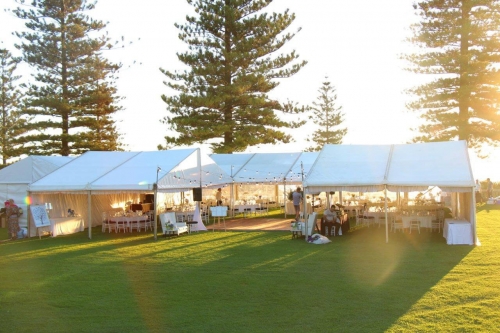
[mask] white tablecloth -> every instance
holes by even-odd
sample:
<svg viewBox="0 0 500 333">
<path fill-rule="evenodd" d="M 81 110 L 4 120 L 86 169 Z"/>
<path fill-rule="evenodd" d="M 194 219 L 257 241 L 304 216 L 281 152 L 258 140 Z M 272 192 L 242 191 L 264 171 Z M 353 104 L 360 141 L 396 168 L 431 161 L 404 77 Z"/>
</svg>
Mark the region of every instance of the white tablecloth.
<svg viewBox="0 0 500 333">
<path fill-rule="evenodd" d="M 468 221 L 464 220 L 445 219 L 443 231 L 443 237 L 447 239 L 447 244 L 451 245 L 454 244 L 462 244 L 473 245 L 472 226 Z"/>
<path fill-rule="evenodd" d="M 415 219 L 419 221 L 420 221 L 420 227 L 429 228 L 431 228 L 432 220 L 433 217 L 429 215 L 426 215 L 422 216 L 402 216 L 403 226 L 403 228 L 409 228 L 410 226 L 410 221 Z"/>
<path fill-rule="evenodd" d="M 255 212 L 256 208 L 260 208 L 260 204 L 243 204 L 241 205 L 234 205 L 234 209 L 240 211 L 238 212 L 243 212 L 245 208 L 246 209 L 250 209 L 252 211 L 250 212 Z"/>
<path fill-rule="evenodd" d="M 84 220 L 80 217 L 68 217 L 64 218 L 54 218 L 50 219 L 50 230 L 53 237 L 60 235 L 64 235 L 71 234 L 79 232 L 84 231 Z"/>
<path fill-rule="evenodd" d="M 375 218 L 376 219 L 380 219 L 385 220 L 385 212 L 366 212 L 362 215 L 367 216 L 371 216 Z M 387 214 L 389 221 L 394 214 L 394 212 L 387 212 Z"/>
</svg>

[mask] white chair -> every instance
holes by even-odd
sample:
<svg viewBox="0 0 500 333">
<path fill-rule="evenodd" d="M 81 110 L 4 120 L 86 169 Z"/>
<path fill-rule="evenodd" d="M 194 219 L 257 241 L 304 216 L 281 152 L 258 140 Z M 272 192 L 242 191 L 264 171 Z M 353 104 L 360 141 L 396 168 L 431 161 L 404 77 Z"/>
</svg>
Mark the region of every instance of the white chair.
<svg viewBox="0 0 500 333">
<path fill-rule="evenodd" d="M 130 231 L 132 232 L 134 229 L 138 231 L 139 232 L 140 232 L 141 224 L 140 226 L 140 221 L 137 219 L 135 219 L 130 221 Z"/>
<path fill-rule="evenodd" d="M 124 217 L 120 217 L 116 222 L 116 232 L 120 232 L 118 231 L 123 230 L 125 232 L 127 231 L 128 223 Z"/>
<path fill-rule="evenodd" d="M 363 225 L 364 223 L 364 215 L 362 211 L 359 211 L 356 215 L 356 226 Z"/>
<path fill-rule="evenodd" d="M 396 230 L 400 230 L 404 232 L 404 228 L 402 218 L 401 216 L 393 216 L 391 219 L 391 231 L 397 232 L 396 231 Z"/>
<path fill-rule="evenodd" d="M 109 221 L 107 217 L 107 212 L 103 212 L 102 215 L 102 232 L 105 232 L 107 229 L 109 233 L 110 231 L 110 226 Z"/>
<path fill-rule="evenodd" d="M 153 222 L 149 216 L 147 214 L 144 219 L 140 221 L 139 220 L 140 225 L 140 229 L 144 229 L 144 231 L 147 231 L 148 227 L 151 231 L 153 228 Z"/>
<path fill-rule="evenodd" d="M 255 209 L 255 214 L 264 215 L 264 213 L 267 217 L 268 213 L 268 207 L 267 203 L 261 203 L 259 207 Z"/>
<path fill-rule="evenodd" d="M 378 227 L 380 228 L 381 225 L 385 225 L 385 214 L 382 214 L 378 216 L 377 219 Z"/>
<path fill-rule="evenodd" d="M 431 232 L 435 229 L 437 229 L 439 233 L 440 231 L 443 227 L 444 221 L 438 214 L 436 217 L 431 220 L 431 228 L 429 228 L 430 233 Z"/>
<path fill-rule="evenodd" d="M 374 224 L 375 222 L 375 217 L 373 215 L 367 216 L 369 215 L 364 215 L 363 218 L 363 224 L 368 226 L 369 228 L 370 226 L 370 224 Z"/>
<path fill-rule="evenodd" d="M 208 224 L 209 222 L 210 216 L 208 211 L 208 207 L 204 207 L 206 208 L 202 208 L 201 213 L 201 217 L 203 223 L 204 221 L 204 224 Z"/>
<path fill-rule="evenodd" d="M 245 218 L 246 216 L 247 218 L 247 216 L 252 214 L 252 209 L 250 208 L 244 208 L 243 214 Z"/>
<path fill-rule="evenodd" d="M 175 212 L 168 212 L 159 215 L 161 223 L 162 230 L 164 235 L 179 235 L 182 233 L 187 233 L 188 231 L 188 226 L 183 222 L 177 222 L 176 216 Z"/>
<path fill-rule="evenodd" d="M 418 231 L 420 235 L 420 221 L 417 219 L 413 219 L 411 220 L 410 221 L 409 227 L 410 231 L 411 234 L 412 229 L 414 229 L 418 230 Z"/>
<path fill-rule="evenodd" d="M 438 231 L 439 233 L 442 228 L 443 230 L 444 222 L 444 211 L 441 209 L 436 211 L 436 217 L 433 218 L 431 222 L 431 226 L 430 231 L 432 232 L 433 229 L 438 229 Z"/>
</svg>

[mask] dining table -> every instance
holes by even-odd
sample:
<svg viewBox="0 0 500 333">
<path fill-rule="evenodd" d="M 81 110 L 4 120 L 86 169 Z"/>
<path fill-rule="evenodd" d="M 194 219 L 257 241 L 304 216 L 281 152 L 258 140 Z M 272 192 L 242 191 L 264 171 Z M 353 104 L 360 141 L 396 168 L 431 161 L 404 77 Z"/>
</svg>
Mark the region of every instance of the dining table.
<svg viewBox="0 0 500 333">
<path fill-rule="evenodd" d="M 50 232 L 53 238 L 60 235 L 66 235 L 84 231 L 84 221 L 82 217 L 64 217 L 60 218 L 50 218 Z"/>
<path fill-rule="evenodd" d="M 126 221 L 127 224 L 126 225 L 127 230 L 131 231 L 131 226 L 132 222 L 134 222 L 143 221 L 148 219 L 148 217 L 147 215 L 144 215 L 140 216 L 117 216 L 111 217 L 108 219 L 112 222 L 122 221 Z"/>
<path fill-rule="evenodd" d="M 427 228 L 431 228 L 432 224 L 432 218 L 436 218 L 431 215 L 404 215 L 402 216 L 403 228 L 409 228 L 410 226 L 410 221 L 414 220 L 418 220 L 420 223 L 420 227 Z"/>
<path fill-rule="evenodd" d="M 444 222 L 443 232 L 443 236 L 446 240 L 448 245 L 457 245 L 461 244 L 466 245 L 473 245 L 474 243 L 473 241 L 472 226 L 470 222 L 464 219 L 456 219 L 446 218 Z"/>
<path fill-rule="evenodd" d="M 255 214 L 256 209 L 260 208 L 261 205 L 259 204 L 238 204 L 234 205 L 234 210 L 236 210 L 239 212 L 243 212 L 249 209 L 250 209 L 250 212 Z"/>
</svg>

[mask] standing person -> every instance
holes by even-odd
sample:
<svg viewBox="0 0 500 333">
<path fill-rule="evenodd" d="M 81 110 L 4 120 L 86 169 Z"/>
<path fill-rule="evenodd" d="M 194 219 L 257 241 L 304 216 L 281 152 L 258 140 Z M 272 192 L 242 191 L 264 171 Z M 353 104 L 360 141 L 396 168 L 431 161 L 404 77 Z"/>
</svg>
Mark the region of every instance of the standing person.
<svg viewBox="0 0 500 333">
<path fill-rule="evenodd" d="M 302 194 L 300 186 L 299 188 L 298 186 L 296 190 L 292 195 L 292 199 L 295 210 L 295 220 L 298 221 L 300 216 L 300 205 L 303 197 Z"/>
<path fill-rule="evenodd" d="M 478 179 L 476 179 L 475 190 L 476 199 L 476 203 L 482 203 L 483 200 L 482 199 L 481 188 L 481 184 L 480 184 Z"/>
<path fill-rule="evenodd" d="M 17 239 L 17 235 L 20 230 L 18 218 L 19 216 L 19 209 L 17 205 L 16 206 L 13 199 L 9 199 L 5 206 L 6 210 L 6 216 L 8 224 L 8 230 L 10 237 L 10 239 L 15 240 Z"/>
<path fill-rule="evenodd" d="M 491 178 L 487 178 L 487 198 L 489 199 L 493 197 L 493 184 L 490 179 Z"/>
<path fill-rule="evenodd" d="M 217 206 L 221 206 L 222 204 L 222 197 L 221 188 L 218 188 L 217 191 L 216 196 Z"/>
</svg>

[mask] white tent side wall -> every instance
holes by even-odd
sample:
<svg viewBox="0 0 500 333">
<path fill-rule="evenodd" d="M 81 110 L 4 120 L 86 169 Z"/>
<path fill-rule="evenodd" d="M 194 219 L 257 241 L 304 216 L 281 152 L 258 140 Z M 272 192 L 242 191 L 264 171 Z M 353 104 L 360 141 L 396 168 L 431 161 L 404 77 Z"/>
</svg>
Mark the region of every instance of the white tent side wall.
<svg viewBox="0 0 500 333">
<path fill-rule="evenodd" d="M 29 184 L 56 170 L 73 159 L 72 157 L 58 156 L 29 156 L 0 170 L 0 199 L 2 203 L 9 199 L 13 199 L 17 206 L 23 209 L 23 215 L 20 216 L 19 223 L 21 227 L 27 227 L 27 218 L 28 214 L 26 201 L 28 188 Z"/>
</svg>

